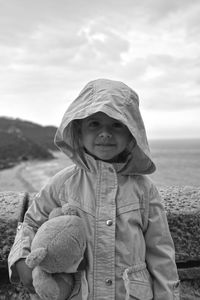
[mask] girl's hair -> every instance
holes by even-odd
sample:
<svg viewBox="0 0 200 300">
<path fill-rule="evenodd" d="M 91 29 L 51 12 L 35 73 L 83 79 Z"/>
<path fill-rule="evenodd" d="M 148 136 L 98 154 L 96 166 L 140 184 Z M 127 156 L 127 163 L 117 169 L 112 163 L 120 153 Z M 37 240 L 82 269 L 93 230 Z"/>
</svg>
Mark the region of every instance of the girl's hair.
<svg viewBox="0 0 200 300">
<path fill-rule="evenodd" d="M 85 152 L 81 141 L 81 119 L 76 119 L 72 121 L 70 125 L 71 126 L 70 131 L 70 133 L 71 145 L 74 151 L 75 151 L 85 164 L 87 167 L 87 163 L 85 158 L 84 153 Z"/>
<path fill-rule="evenodd" d="M 80 131 L 81 130 L 80 125 L 80 120 L 78 119 L 76 119 L 72 121 L 70 125 L 71 126 L 70 131 L 70 136 L 72 148 L 76 151 L 77 151 L 81 148 Z"/>
</svg>

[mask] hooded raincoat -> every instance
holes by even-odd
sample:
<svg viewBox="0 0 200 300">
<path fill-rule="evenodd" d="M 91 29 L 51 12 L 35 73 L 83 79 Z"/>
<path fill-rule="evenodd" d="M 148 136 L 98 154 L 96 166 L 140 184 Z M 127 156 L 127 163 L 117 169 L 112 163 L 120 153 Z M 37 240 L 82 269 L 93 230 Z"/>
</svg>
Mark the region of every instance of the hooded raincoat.
<svg viewBox="0 0 200 300">
<path fill-rule="evenodd" d="M 35 198 L 33 203 L 27 212 L 23 223 L 16 236 L 15 242 L 9 256 L 9 261 L 11 281 L 19 280 L 15 268 L 15 263 L 18 259 L 28 256 L 32 239 L 39 226 L 48 219 L 48 215 L 54 207 L 61 206 L 68 202 L 75 206 L 83 219 L 87 236 L 87 249 L 85 254 L 86 264 L 85 268 L 75 274 L 76 281 L 74 289 L 70 299 L 77 300 L 127 300 L 131 299 L 150 300 L 179 300 L 178 276 L 175 261 L 174 245 L 169 230 L 165 212 L 158 191 L 146 174 L 153 173 L 155 167 L 150 155 L 144 126 L 139 109 L 139 100 L 137 94 L 122 82 L 103 79 L 99 79 L 88 83 L 68 109 L 55 136 L 55 144 L 75 163 L 70 167 L 64 169 L 51 179 Z M 73 140 L 72 128 L 73 120 L 85 118 L 99 111 L 104 113 L 126 125 L 137 143 L 130 144 L 129 155 L 124 163 L 110 163 L 96 159 L 88 154 L 80 155 L 83 151 Z"/>
</svg>

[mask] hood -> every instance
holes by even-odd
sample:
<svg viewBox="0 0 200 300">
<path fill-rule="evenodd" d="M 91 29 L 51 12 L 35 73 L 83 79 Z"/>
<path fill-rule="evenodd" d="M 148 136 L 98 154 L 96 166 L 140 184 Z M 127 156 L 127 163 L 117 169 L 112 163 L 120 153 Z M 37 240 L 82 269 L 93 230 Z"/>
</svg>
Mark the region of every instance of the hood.
<svg viewBox="0 0 200 300">
<path fill-rule="evenodd" d="M 72 140 L 72 136 L 71 132 L 72 128 L 72 121 L 76 119 L 82 119 L 100 111 L 115 119 L 116 119 L 126 125 L 137 143 L 132 147 L 130 147 L 130 153 L 128 161 L 121 171 L 122 173 L 127 175 L 136 174 L 149 174 L 155 171 L 155 166 L 151 158 L 144 125 L 139 109 L 139 99 L 137 94 L 129 87 L 122 82 L 105 79 L 98 79 L 88 83 L 82 90 L 76 99 L 70 105 L 64 115 L 61 123 L 55 135 L 55 145 L 61 150 L 76 164 L 83 168 L 87 168 L 83 158 L 79 154 Z"/>
</svg>

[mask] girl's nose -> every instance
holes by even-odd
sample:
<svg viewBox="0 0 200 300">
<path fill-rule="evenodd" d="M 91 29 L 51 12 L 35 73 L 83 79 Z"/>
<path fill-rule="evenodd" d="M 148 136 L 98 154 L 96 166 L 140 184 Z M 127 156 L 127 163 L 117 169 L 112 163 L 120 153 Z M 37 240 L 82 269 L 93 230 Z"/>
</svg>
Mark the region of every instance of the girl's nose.
<svg viewBox="0 0 200 300">
<path fill-rule="evenodd" d="M 109 131 L 105 130 L 103 130 L 99 135 L 100 138 L 103 139 L 109 139 L 113 136 L 112 135 Z"/>
</svg>

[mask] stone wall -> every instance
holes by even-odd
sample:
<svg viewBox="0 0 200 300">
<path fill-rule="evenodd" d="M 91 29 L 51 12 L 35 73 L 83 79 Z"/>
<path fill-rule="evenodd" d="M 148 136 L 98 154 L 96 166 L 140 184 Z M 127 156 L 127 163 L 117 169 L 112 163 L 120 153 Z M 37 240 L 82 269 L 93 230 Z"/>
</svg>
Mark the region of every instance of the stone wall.
<svg viewBox="0 0 200 300">
<path fill-rule="evenodd" d="M 200 299 L 200 215 L 200 188 L 192 187 L 186 187 L 182 188 L 176 187 L 169 187 L 160 191 L 167 214 L 170 230 L 174 241 L 176 253 L 176 261 L 181 282 L 181 300 L 191 300 Z M 28 295 L 20 285 L 11 285 L 9 282 L 7 268 L 7 257 L 15 237 L 17 222 L 25 194 L 24 193 L 8 192 L 0 193 L 0 247 L 0 299 L 16 300 L 29 299 Z M 30 200 L 34 195 L 30 194 Z"/>
</svg>

